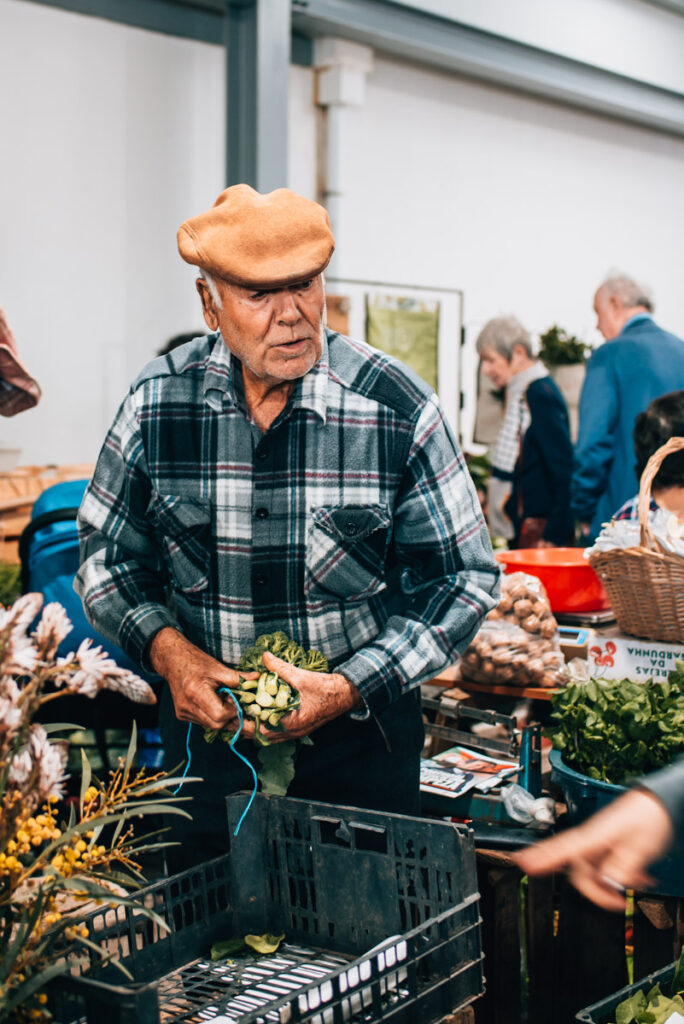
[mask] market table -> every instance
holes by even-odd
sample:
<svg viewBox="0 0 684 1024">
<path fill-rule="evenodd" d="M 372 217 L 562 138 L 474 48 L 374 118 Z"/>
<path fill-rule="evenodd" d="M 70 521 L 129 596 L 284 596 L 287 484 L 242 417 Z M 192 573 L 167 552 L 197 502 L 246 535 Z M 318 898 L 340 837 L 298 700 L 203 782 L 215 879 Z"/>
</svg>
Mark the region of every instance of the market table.
<svg viewBox="0 0 684 1024">
<path fill-rule="evenodd" d="M 626 923 L 624 915 L 604 911 L 580 896 L 563 875 L 523 880 L 508 851 L 476 848 L 485 958 L 486 992 L 475 1004 L 476 1024 L 573 1024 L 577 1011 L 615 992 L 628 982 L 626 950 Z M 633 922 L 633 975 L 636 980 L 677 958 L 684 930 L 684 900 L 647 894 L 636 894 Z"/>
<path fill-rule="evenodd" d="M 559 688 L 526 687 L 503 684 L 484 684 L 461 678 L 458 665 L 454 665 L 449 667 L 437 676 L 427 681 L 424 685 L 446 688 L 457 685 L 459 689 L 468 693 L 470 692 L 528 699 L 549 701 Z"/>
</svg>

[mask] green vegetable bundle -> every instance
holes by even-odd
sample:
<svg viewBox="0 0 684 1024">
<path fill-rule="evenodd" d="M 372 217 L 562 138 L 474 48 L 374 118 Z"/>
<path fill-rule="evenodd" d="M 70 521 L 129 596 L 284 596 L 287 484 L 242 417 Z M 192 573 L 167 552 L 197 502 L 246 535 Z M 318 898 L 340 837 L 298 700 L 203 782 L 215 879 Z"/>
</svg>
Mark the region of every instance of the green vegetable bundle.
<svg viewBox="0 0 684 1024">
<path fill-rule="evenodd" d="M 648 680 L 638 683 L 628 679 L 618 680 L 591 679 L 587 682 L 571 683 L 552 697 L 553 720 L 559 724 L 551 734 L 554 747 L 562 752 L 564 761 L 569 767 L 594 779 L 621 785 L 628 779 L 663 767 L 684 751 L 684 662 L 678 661 L 666 680 Z"/>
<path fill-rule="evenodd" d="M 310 649 L 306 650 L 295 641 L 290 639 L 283 631 L 277 631 L 273 633 L 261 635 L 255 642 L 242 656 L 237 666 L 238 671 L 262 671 L 264 666 L 262 656 L 266 651 L 297 667 L 311 671 L 329 672 L 327 659 L 318 651 Z"/>
<path fill-rule="evenodd" d="M 284 715 L 300 706 L 299 692 L 275 674 L 263 670 L 257 679 L 241 679 L 239 686 L 234 692 L 241 704 L 244 714 L 255 720 L 255 742 L 265 746 L 271 742 L 260 731 L 261 722 L 273 731 L 280 731 L 284 728 L 280 721 Z"/>
<path fill-rule="evenodd" d="M 669 996 L 664 995 L 659 984 L 654 985 L 648 992 L 641 990 L 619 1004 L 615 1010 L 615 1024 L 665 1024 L 674 1013 L 684 1014 L 684 953 L 679 960 L 671 986 Z"/>
<path fill-rule="evenodd" d="M 297 690 L 275 673 L 265 671 L 262 654 L 268 652 L 297 667 L 311 671 L 328 672 L 328 662 L 322 654 L 315 650 L 306 650 L 281 631 L 259 637 L 243 654 L 237 666 L 238 672 L 260 672 L 258 679 L 240 678 L 238 687 L 232 691 L 239 701 L 245 716 L 255 721 L 254 741 L 259 747 L 258 756 L 260 768 L 257 774 L 264 793 L 284 796 L 295 773 L 295 760 L 300 744 L 311 745 L 310 737 L 273 744 L 262 732 L 262 726 L 273 732 L 284 732 L 283 716 L 300 707 L 300 696 Z M 205 730 L 204 737 L 207 742 L 213 742 L 217 736 L 230 745 L 235 734 L 228 730 L 221 731 Z"/>
</svg>

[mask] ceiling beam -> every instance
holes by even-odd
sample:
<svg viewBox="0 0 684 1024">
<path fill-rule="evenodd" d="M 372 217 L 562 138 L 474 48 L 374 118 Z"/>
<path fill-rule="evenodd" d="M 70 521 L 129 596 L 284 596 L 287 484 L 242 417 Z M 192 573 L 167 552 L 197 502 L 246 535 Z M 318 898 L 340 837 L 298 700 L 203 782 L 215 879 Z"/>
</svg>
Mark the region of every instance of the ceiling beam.
<svg viewBox="0 0 684 1024">
<path fill-rule="evenodd" d="M 376 50 L 427 66 L 444 70 L 679 136 L 684 135 L 684 94 L 664 89 L 636 79 L 621 75 L 389 0 L 292 0 L 292 24 L 296 31 L 313 36 L 339 36 L 372 46 Z"/>
</svg>

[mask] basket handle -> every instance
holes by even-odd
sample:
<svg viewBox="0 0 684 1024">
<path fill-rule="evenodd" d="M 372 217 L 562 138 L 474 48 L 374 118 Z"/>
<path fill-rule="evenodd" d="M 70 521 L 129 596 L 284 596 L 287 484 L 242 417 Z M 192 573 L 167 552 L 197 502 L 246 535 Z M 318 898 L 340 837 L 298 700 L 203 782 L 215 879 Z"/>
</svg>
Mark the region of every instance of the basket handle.
<svg viewBox="0 0 684 1024">
<path fill-rule="evenodd" d="M 671 454 L 684 449 L 684 437 L 672 437 L 650 457 L 640 479 L 638 510 L 639 516 L 641 547 L 654 547 L 659 550 L 663 550 L 661 546 L 651 532 L 648 522 L 648 515 L 653 481 L 659 470 L 663 461 Z"/>
</svg>

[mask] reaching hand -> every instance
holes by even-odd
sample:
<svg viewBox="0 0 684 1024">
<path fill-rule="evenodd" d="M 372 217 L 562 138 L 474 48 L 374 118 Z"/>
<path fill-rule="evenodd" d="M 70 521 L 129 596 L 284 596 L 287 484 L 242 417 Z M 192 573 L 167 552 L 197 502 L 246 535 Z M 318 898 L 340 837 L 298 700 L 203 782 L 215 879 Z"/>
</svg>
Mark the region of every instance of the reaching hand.
<svg viewBox="0 0 684 1024">
<path fill-rule="evenodd" d="M 662 803 L 647 790 L 633 789 L 581 825 L 515 854 L 514 859 L 522 871 L 530 875 L 544 875 L 566 868 L 571 883 L 586 897 L 607 910 L 621 910 L 625 907 L 624 888 L 644 889 L 654 882 L 644 870 L 662 855 L 672 843 L 674 833 L 671 818 Z"/>
</svg>

